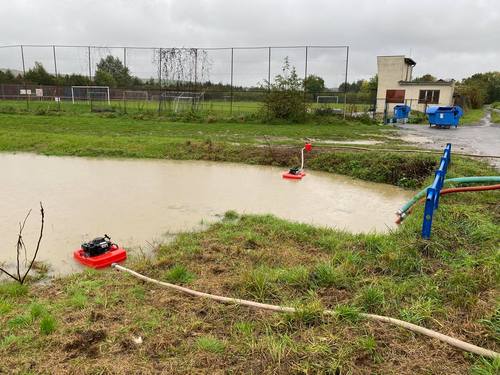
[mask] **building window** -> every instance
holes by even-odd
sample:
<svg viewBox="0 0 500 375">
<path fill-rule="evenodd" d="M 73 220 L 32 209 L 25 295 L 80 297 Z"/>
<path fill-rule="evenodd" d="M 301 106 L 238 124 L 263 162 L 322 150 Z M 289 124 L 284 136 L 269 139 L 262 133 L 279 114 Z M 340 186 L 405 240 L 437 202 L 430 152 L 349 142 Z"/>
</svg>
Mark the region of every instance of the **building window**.
<svg viewBox="0 0 500 375">
<path fill-rule="evenodd" d="M 389 103 L 404 103 L 405 97 L 405 90 L 386 90 L 386 102 Z"/>
<path fill-rule="evenodd" d="M 420 90 L 419 95 L 419 103 L 430 104 L 438 104 L 439 102 L 440 90 Z"/>
</svg>

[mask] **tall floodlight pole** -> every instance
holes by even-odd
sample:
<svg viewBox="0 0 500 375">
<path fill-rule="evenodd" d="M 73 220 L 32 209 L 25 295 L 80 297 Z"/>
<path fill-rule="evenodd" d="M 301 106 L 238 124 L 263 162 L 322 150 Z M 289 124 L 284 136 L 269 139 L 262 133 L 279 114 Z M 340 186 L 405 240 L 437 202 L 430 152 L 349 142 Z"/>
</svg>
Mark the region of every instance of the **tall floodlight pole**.
<svg viewBox="0 0 500 375">
<path fill-rule="evenodd" d="M 230 113 L 232 116 L 233 110 L 233 83 L 234 65 L 234 48 L 231 48 L 231 67 L 230 78 L 231 90 L 230 95 L 231 93 L 230 108 Z"/>
<path fill-rule="evenodd" d="M 56 49 L 55 45 L 52 45 L 53 58 L 54 64 L 54 70 L 56 78 L 58 77 L 57 58 L 56 60 Z"/>
<path fill-rule="evenodd" d="M 343 116 L 344 120 L 346 118 L 347 102 L 347 89 L 348 73 L 349 53 L 349 46 L 346 46 L 346 61 L 345 72 L 344 91 L 344 110 Z"/>
<path fill-rule="evenodd" d="M 305 62 L 304 79 L 303 83 L 304 101 L 304 109 L 306 113 L 307 111 L 307 109 L 305 107 L 306 101 L 307 103 L 306 83 L 308 72 L 308 46 L 305 46 Z"/>
<path fill-rule="evenodd" d="M 159 51 L 159 90 L 160 88 L 159 98 L 158 113 L 160 116 L 161 110 L 162 92 L 162 52 L 162 48 L 160 48 Z"/>
<path fill-rule="evenodd" d="M 26 98 L 26 104 L 28 111 L 29 109 L 29 96 L 27 92 L 26 76 L 25 61 L 24 56 L 24 52 L 23 45 L 20 46 L 23 71 L 24 90 L 24 91 Z"/>
<path fill-rule="evenodd" d="M 92 81 L 92 77 L 91 62 L 91 50 L 90 46 L 86 47 L 88 48 L 88 59 L 89 81 Z"/>
</svg>

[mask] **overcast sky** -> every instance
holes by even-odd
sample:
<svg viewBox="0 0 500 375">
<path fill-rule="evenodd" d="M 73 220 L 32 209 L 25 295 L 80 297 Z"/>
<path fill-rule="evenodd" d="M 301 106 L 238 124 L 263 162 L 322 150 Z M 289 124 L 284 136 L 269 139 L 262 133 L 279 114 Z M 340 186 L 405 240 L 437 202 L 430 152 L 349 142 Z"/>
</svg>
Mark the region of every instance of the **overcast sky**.
<svg viewBox="0 0 500 375">
<path fill-rule="evenodd" d="M 411 56 L 416 62 L 415 75 L 430 73 L 440 78 L 462 78 L 475 72 L 500 70 L 500 0 L 241 0 L 1 0 L 0 44 L 89 44 L 94 45 L 216 47 L 234 46 L 301 45 L 350 45 L 349 81 L 369 77 L 376 73 L 376 55 L 401 54 Z M 327 61 L 332 61 L 331 70 L 333 75 L 341 75 L 343 55 L 339 53 L 321 55 L 319 50 L 316 56 L 312 53 L 310 70 L 314 71 L 315 58 L 319 75 L 329 68 Z M 262 51 L 236 57 L 247 61 L 244 69 L 240 65 L 240 76 L 250 68 L 249 61 L 255 59 L 263 70 L 254 74 L 265 79 L 266 54 Z M 19 53 L 9 49 L 0 53 L 0 67 L 12 67 L 13 55 L 17 59 Z M 302 71 L 299 51 L 284 54 L 296 54 L 297 70 Z M 138 56 L 135 69 L 138 75 L 147 75 L 147 69 L 141 74 Z M 39 59 L 33 55 L 30 59 L 49 60 L 48 56 Z M 284 56 L 273 56 L 273 60 Z"/>
</svg>

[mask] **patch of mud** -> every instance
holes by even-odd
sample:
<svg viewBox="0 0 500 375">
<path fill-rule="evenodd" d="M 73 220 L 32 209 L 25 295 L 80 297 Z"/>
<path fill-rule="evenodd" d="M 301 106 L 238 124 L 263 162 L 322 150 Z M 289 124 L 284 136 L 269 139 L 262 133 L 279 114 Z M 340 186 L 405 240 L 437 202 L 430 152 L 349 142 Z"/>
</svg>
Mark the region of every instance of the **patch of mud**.
<svg viewBox="0 0 500 375">
<path fill-rule="evenodd" d="M 84 355 L 90 358 L 96 358 L 98 355 L 98 344 L 107 338 L 107 332 L 104 330 L 86 330 L 82 331 L 78 331 L 75 338 L 69 342 L 64 345 L 64 350 L 70 353 L 70 358 L 74 358 L 80 355 Z"/>
</svg>

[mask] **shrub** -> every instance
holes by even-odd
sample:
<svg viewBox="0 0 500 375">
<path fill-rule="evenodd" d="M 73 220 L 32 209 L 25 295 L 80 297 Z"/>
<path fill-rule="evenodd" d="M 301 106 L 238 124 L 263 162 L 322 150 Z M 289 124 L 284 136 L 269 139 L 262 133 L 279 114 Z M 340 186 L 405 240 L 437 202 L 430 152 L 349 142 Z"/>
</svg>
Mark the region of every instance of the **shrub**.
<svg viewBox="0 0 500 375">
<path fill-rule="evenodd" d="M 298 77 L 295 67 L 291 67 L 288 58 L 285 58 L 282 69 L 282 73 L 276 76 L 273 83 L 268 82 L 270 90 L 264 98 L 264 104 L 262 110 L 265 118 L 270 119 L 288 120 L 294 122 L 299 122 L 304 120 L 307 110 L 307 106 L 304 99 L 303 84 L 303 80 Z"/>
</svg>

